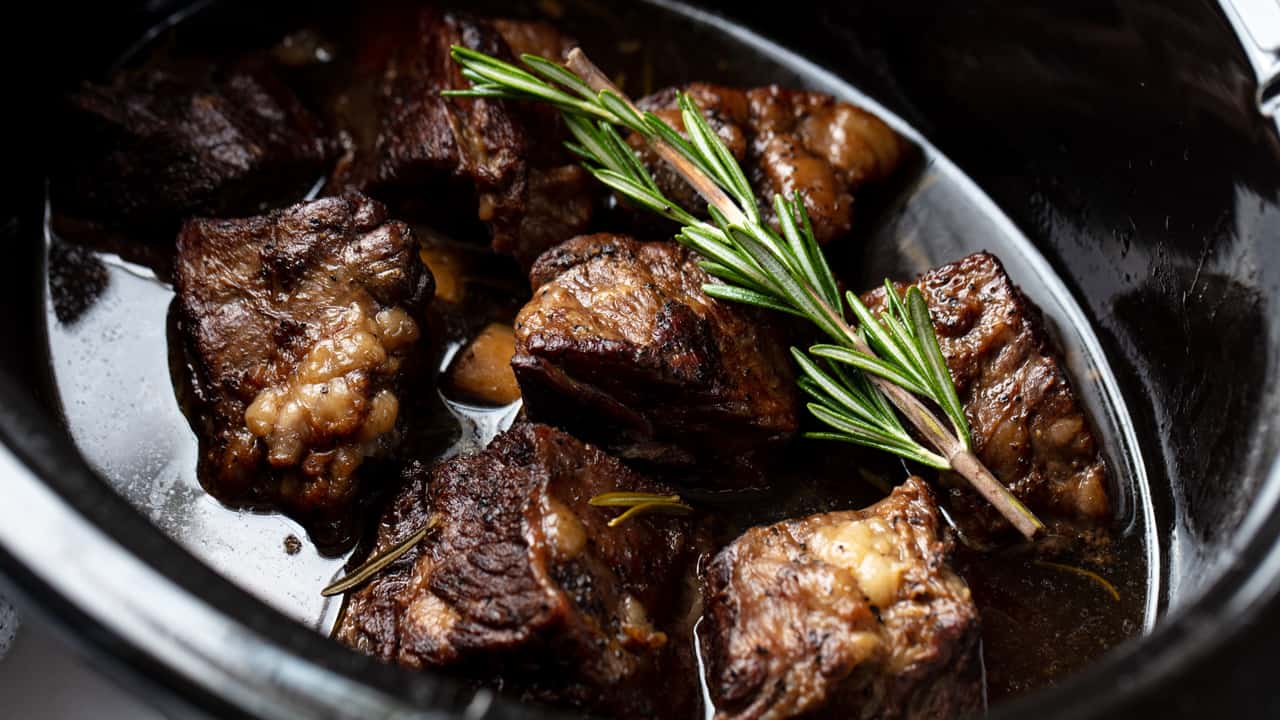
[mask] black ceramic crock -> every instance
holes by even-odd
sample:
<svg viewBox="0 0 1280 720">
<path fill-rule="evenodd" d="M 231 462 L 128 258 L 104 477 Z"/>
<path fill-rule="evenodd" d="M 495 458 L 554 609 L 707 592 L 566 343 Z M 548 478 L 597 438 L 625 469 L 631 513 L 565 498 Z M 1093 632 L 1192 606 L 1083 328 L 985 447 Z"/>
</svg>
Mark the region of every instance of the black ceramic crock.
<svg viewBox="0 0 1280 720">
<path fill-rule="evenodd" d="M 1039 248 L 1083 307 L 1117 374 L 1151 478 L 1162 560 L 1170 577 L 1156 629 L 1059 684 L 992 709 L 1001 718 L 1280 716 L 1280 693 L 1272 677 L 1280 651 L 1280 465 L 1280 372 L 1280 148 L 1265 82 L 1275 63 L 1264 18 L 1210 0 L 1035 2 L 1022 0 L 789 2 L 783 7 L 737 3 L 709 9 L 740 32 L 758 32 L 844 77 L 910 122 L 961 166 Z M 405 673 L 344 649 L 273 611 L 195 560 L 111 491 L 81 460 L 61 424 L 49 368 L 42 303 L 44 159 L 58 139 L 47 119 L 52 100 L 75 79 L 98 73 L 155 22 L 182 8 L 180 3 L 153 0 L 146 3 L 46 4 L 7 28 L 4 191 L 0 198 L 0 516 L 1 589 L 60 622 L 104 667 L 182 715 L 300 718 L 523 717 L 541 712 L 486 693 L 475 694 L 429 674 Z"/>
</svg>

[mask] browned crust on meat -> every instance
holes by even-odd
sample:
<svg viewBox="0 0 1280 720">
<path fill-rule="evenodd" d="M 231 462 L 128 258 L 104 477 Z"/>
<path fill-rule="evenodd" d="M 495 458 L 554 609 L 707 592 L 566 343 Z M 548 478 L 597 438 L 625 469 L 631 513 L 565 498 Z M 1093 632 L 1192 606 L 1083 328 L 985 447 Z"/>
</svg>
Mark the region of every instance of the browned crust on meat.
<svg viewBox="0 0 1280 720">
<path fill-rule="evenodd" d="M 980 633 L 978 613 L 964 582 L 946 563 L 952 546 L 926 483 L 912 477 L 884 500 L 864 510 L 826 513 L 751 529 L 719 553 L 704 572 L 707 613 L 704 620 L 710 687 L 719 718 L 781 718 L 797 716 L 930 719 L 957 717 L 977 709 L 980 702 L 978 643 Z M 886 553 L 861 555 L 845 543 L 865 540 Z M 868 529 L 863 535 L 849 529 L 858 525 Z M 853 557 L 852 566 L 835 561 Z"/>
<path fill-rule="evenodd" d="M 796 191 L 801 194 L 816 237 L 821 244 L 846 235 L 852 227 L 854 193 L 863 186 L 886 180 L 893 173 L 907 150 L 905 142 L 877 117 L 855 106 L 822 93 L 789 90 L 776 85 L 744 90 L 705 83 L 692 83 L 681 88 L 667 88 L 639 101 L 640 107 L 654 112 L 682 133 L 685 129 L 675 101 L 677 90 L 685 92 L 701 107 L 710 125 L 745 170 L 767 221 L 777 226 L 772 210 L 775 193 L 790 199 Z M 669 197 L 686 208 L 702 208 L 706 204 L 635 135 L 630 140 Z"/>
<path fill-rule="evenodd" d="M 424 7 L 409 18 L 415 29 L 386 62 L 379 104 L 379 127 L 373 148 L 355 148 L 355 156 L 333 181 L 336 186 L 353 185 L 389 203 L 398 213 L 458 231 L 469 231 L 478 224 L 488 229 L 494 250 L 513 256 L 527 268 L 543 250 L 584 230 L 591 219 L 593 204 L 589 179 L 560 146 L 565 132 L 555 111 L 498 100 L 441 96 L 441 92 L 471 87 L 450 55 L 450 46 L 459 45 L 507 60 L 514 60 L 508 39 L 522 50 L 545 50 L 571 42 L 544 24 L 488 20 Z M 384 41 L 375 35 L 369 42 Z"/>
<path fill-rule="evenodd" d="M 189 358 L 195 406 L 189 412 L 200 442 L 199 478 L 212 495 L 231 505 L 282 509 L 299 518 L 323 547 L 337 550 L 351 540 L 352 511 L 360 495 L 360 463 L 390 455 L 399 436 L 398 400 L 404 376 L 417 354 L 418 330 L 414 321 L 433 291 L 430 275 L 418 259 L 416 239 L 405 224 L 388 220 L 383 206 L 357 194 L 305 202 L 264 216 L 233 220 L 194 219 L 186 223 L 178 238 L 175 285 L 178 330 Z M 296 400 L 294 421 L 281 416 L 288 401 Z"/>
<path fill-rule="evenodd" d="M 797 399 L 787 356 L 767 325 L 753 310 L 713 300 L 700 289 L 712 279 L 698 266 L 696 255 L 671 242 L 640 243 L 623 236 L 602 234 L 578 237 L 544 254 L 531 270 L 534 296 L 517 317 L 514 367 L 530 416 L 571 428 L 623 457 L 669 464 L 690 464 L 710 457 L 739 459 L 788 437 L 797 427 Z"/>
<path fill-rule="evenodd" d="M 172 71 L 148 69 L 119 72 L 107 86 L 85 85 L 69 97 L 65 141 L 59 147 L 52 187 L 59 211 L 112 225 L 154 231 L 143 239 L 170 242 L 180 222 L 193 215 L 224 217 L 255 213 L 275 203 L 295 201 L 323 175 L 338 149 L 319 122 L 281 81 L 260 63 L 246 63 L 227 71 L 204 66 Z"/>
<path fill-rule="evenodd" d="M 405 487 L 382 522 L 375 553 L 416 532 L 433 513 L 441 518 L 440 529 L 351 597 L 336 634 L 342 642 L 383 659 L 412 667 L 448 668 L 485 686 L 500 687 L 530 697 L 628 717 L 685 716 L 695 703 L 687 620 L 689 597 L 683 590 L 699 545 L 689 519 L 654 515 L 638 517 L 612 529 L 606 525 L 618 510 L 589 506 L 588 498 L 611 491 L 670 492 L 594 448 L 547 426 L 520 424 L 497 438 L 484 452 L 447 461 L 428 472 L 418 464 L 407 473 Z M 554 527 L 574 526 L 581 535 L 567 543 L 548 533 L 549 518 L 557 518 Z M 641 609 L 638 623 L 627 611 Z"/>
</svg>

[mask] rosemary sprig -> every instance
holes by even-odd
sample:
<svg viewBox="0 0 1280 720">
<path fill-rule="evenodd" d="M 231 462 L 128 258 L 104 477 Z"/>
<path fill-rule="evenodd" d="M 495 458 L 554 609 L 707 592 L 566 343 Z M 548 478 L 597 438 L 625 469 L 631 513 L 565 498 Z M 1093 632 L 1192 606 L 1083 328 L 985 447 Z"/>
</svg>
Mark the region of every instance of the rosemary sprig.
<svg viewBox="0 0 1280 720">
<path fill-rule="evenodd" d="M 802 371 L 800 386 L 813 400 L 808 409 L 832 430 L 809 436 L 844 441 L 884 450 L 941 469 L 951 469 L 964 477 L 1028 539 L 1044 525 L 988 471 L 971 451 L 969 428 L 938 344 L 924 299 L 917 288 L 901 296 L 886 282 L 888 310 L 876 318 L 852 292 L 845 297 L 858 325 L 848 323 L 834 277 L 815 238 L 801 196 L 773 198 L 779 232 L 765 224 L 753 192 L 740 166 L 709 125 L 694 100 L 682 93 L 676 97 L 687 138 L 651 112 L 641 112 L 576 48 L 569 53 L 566 67 L 530 54 L 521 57 L 528 71 L 479 52 L 454 45 L 451 54 L 473 86 L 468 90 L 446 91 L 444 95 L 539 101 L 560 108 L 573 139 L 567 146 L 596 178 L 633 202 L 682 225 L 675 239 L 702 255 L 701 268 L 720 281 L 702 288 L 711 297 L 764 307 L 808 319 L 834 341 L 793 353 Z M 620 126 L 638 134 L 707 201 L 710 221 L 701 220 L 666 197 L 617 131 Z M 905 417 L 928 447 L 905 429 L 898 415 Z M 940 421 L 922 398 L 940 409 L 948 422 Z"/>
<path fill-rule="evenodd" d="M 662 495 L 653 493 L 631 492 L 611 492 L 597 495 L 589 499 L 589 505 L 600 507 L 624 507 L 629 508 L 608 522 L 609 527 L 615 527 L 636 516 L 653 513 L 662 514 L 687 515 L 693 511 L 692 507 L 682 502 L 679 495 Z"/>
<path fill-rule="evenodd" d="M 437 514 L 433 514 L 425 526 L 385 551 L 370 558 L 359 567 L 323 589 L 320 593 L 326 597 L 345 593 L 362 585 L 383 569 L 389 565 L 423 540 L 427 535 L 441 524 L 441 517 Z"/>
</svg>

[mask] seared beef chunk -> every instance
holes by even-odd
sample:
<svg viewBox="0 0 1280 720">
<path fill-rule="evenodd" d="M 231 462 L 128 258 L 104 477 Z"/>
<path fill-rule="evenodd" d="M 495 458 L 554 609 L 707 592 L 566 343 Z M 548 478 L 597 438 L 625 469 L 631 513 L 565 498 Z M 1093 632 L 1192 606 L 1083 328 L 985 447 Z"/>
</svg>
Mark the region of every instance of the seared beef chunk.
<svg viewBox="0 0 1280 720">
<path fill-rule="evenodd" d="M 388 222 L 384 207 L 356 193 L 304 203 L 265 216 L 232 220 L 191 220 L 179 234 L 176 280 L 179 331 L 186 344 L 197 403 L 192 419 L 200 441 L 200 478 L 211 494 L 232 505 L 282 507 L 306 524 L 319 544 L 337 548 L 347 541 L 347 521 L 360 488 L 360 467 L 367 458 L 385 458 L 397 442 L 401 381 L 420 337 L 415 317 L 431 295 L 432 279 L 418 258 L 415 237 L 404 223 Z"/>
<path fill-rule="evenodd" d="M 700 105 L 712 128 L 741 163 L 767 217 L 772 217 L 774 194 L 790 198 L 796 190 L 802 194 L 817 240 L 823 244 L 846 234 L 851 228 L 854 191 L 865 184 L 886 179 L 896 168 L 904 152 L 903 140 L 879 119 L 864 110 L 821 93 L 793 91 L 774 86 L 743 90 L 695 82 L 681 89 Z M 660 160 L 637 135 L 630 138 L 665 193 L 687 209 L 706 206 L 689 185 Z M 653 111 L 679 131 L 685 130 L 676 102 L 676 88 L 669 88 L 639 101 L 640 108 Z"/>
<path fill-rule="evenodd" d="M 563 426 L 627 459 L 682 465 L 703 461 L 722 467 L 748 460 L 751 453 L 793 433 L 797 427 L 797 396 L 786 354 L 758 313 L 744 307 L 711 299 L 700 290 L 711 278 L 698 266 L 696 255 L 672 242 L 641 243 L 622 236 L 602 234 L 576 237 L 541 256 L 529 276 L 535 294 L 515 320 L 516 352 L 512 362 L 530 418 Z M 716 476 L 723 482 L 732 474 L 727 467 Z"/>
<path fill-rule="evenodd" d="M 1086 416 L 1078 404 L 1058 356 L 1045 334 L 1040 312 L 1010 280 L 997 258 L 980 252 L 923 274 L 916 282 L 927 301 L 944 354 L 970 422 L 976 454 L 1000 481 L 1048 525 L 1050 540 L 1101 542 L 1111 514 L 1105 465 Z M 966 536 L 983 543 L 1016 539 L 1011 527 L 961 478 L 951 476 L 946 502 Z M 882 288 L 863 296 L 868 306 L 877 311 L 884 305 Z"/>
<path fill-rule="evenodd" d="M 383 659 L 412 667 L 446 667 L 481 684 L 516 692 L 530 699 L 564 703 L 593 712 L 628 717 L 690 717 L 696 706 L 696 685 L 689 642 L 693 567 L 699 542 L 690 517 L 640 515 L 612 528 L 606 526 L 619 509 L 590 506 L 587 500 L 602 493 L 622 491 L 670 493 L 596 449 L 548 426 L 522 423 L 495 439 L 482 453 L 454 458 L 428 471 L 417 463 L 407 472 L 405 486 L 382 521 L 374 553 L 383 551 L 438 518 L 438 529 L 350 597 L 336 634 L 342 642 Z"/>
<path fill-rule="evenodd" d="M 60 212 L 110 224 L 148 230 L 168 242 L 182 221 L 193 215 L 222 217 L 247 215 L 298 199 L 324 175 L 337 147 L 290 91 L 262 67 L 221 72 L 206 68 L 184 74 L 158 70 L 122 72 L 107 86 L 87 85 L 70 97 L 71 109 L 52 189 Z"/>
<path fill-rule="evenodd" d="M 499 323 L 490 323 L 454 356 L 441 382 L 442 390 L 449 396 L 470 403 L 485 405 L 506 405 L 520 399 L 520 391 L 511 366 L 511 360 L 514 354 L 514 332 L 510 325 Z"/>
<path fill-rule="evenodd" d="M 453 231 L 464 230 L 478 220 L 488 227 L 495 250 L 515 256 L 526 268 L 545 249 L 584 230 L 590 219 L 593 201 L 588 176 L 560 147 L 564 134 L 555 113 L 496 100 L 441 97 L 440 91 L 470 87 L 449 55 L 451 45 L 458 44 L 509 60 L 513 57 L 504 35 L 521 48 L 544 51 L 568 44 L 550 26 L 503 21 L 499 26 L 476 18 L 423 9 L 414 16 L 415 31 L 390 58 L 384 73 L 378 134 L 372 150 L 356 157 L 346 181 L 393 205 L 396 210 L 435 223 L 454 222 Z"/>
<path fill-rule="evenodd" d="M 719 719 L 808 717 L 934 720 L 959 717 L 977 710 L 980 702 L 979 617 L 966 583 L 946 564 L 951 545 L 927 484 L 912 477 L 884 500 L 862 511 L 831 512 L 749 530 L 717 555 L 705 572 L 706 614 L 701 628 L 709 669 L 708 683 Z"/>
</svg>

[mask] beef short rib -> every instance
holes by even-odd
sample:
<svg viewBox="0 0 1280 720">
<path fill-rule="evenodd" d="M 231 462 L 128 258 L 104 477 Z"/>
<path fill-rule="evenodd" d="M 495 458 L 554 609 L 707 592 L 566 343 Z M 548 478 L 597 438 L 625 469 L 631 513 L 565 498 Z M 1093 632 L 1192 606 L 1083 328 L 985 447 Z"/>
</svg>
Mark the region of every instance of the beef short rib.
<svg viewBox="0 0 1280 720">
<path fill-rule="evenodd" d="M 1111 513 L 1106 466 L 1091 428 L 1043 326 L 1041 313 L 1012 282 L 995 256 L 979 252 L 921 275 L 916 282 L 928 304 L 942 349 L 970 424 L 975 453 L 997 478 L 1049 526 L 1044 549 L 1066 546 L 1080 552 L 1104 544 Z M 959 477 L 947 476 L 945 502 L 965 536 L 981 543 L 1014 541 L 1019 536 L 997 512 Z M 883 308 L 883 288 L 865 294 L 863 300 L 877 313 Z"/>
<path fill-rule="evenodd" d="M 521 51 L 563 50 L 570 42 L 545 23 L 495 21 L 422 7 L 402 19 L 413 31 L 394 30 L 403 40 L 387 58 L 378 99 L 377 135 L 372 147 L 354 148 L 352 157 L 335 178 L 335 184 L 356 187 L 389 204 L 401 216 L 430 222 L 440 229 L 462 236 L 472 234 L 478 222 L 487 229 L 494 250 L 514 256 L 527 268 L 542 251 L 584 230 L 590 220 L 594 201 L 589 177 L 560 146 L 566 134 L 555 111 L 493 99 L 445 97 L 440 92 L 471 87 L 450 55 L 451 45 L 459 45 L 513 61 L 511 42 Z M 387 43 L 383 33 L 371 32 L 368 42 Z"/>
<path fill-rule="evenodd" d="M 363 463 L 391 456 L 399 436 L 403 380 L 419 345 L 418 316 L 432 293 L 432 278 L 417 256 L 417 243 L 406 224 L 387 220 L 385 208 L 364 196 L 349 194 L 299 204 L 264 216 L 231 220 L 197 219 L 186 222 L 177 242 L 177 326 L 190 363 L 195 405 L 190 416 L 200 441 L 199 475 L 204 486 L 223 502 L 238 506 L 281 508 L 305 523 L 319 545 L 338 550 L 350 540 L 350 519 L 359 494 Z"/>
<path fill-rule="evenodd" d="M 766 219 L 777 226 L 772 212 L 775 193 L 790 199 L 795 191 L 801 194 L 817 240 L 823 244 L 847 234 L 851 230 L 855 192 L 863 186 L 885 180 L 895 170 L 905 153 L 905 142 L 880 119 L 862 109 L 822 93 L 793 91 L 775 85 L 746 90 L 695 82 L 682 88 L 667 88 L 638 102 L 639 107 L 652 111 L 682 133 L 684 126 L 677 104 L 677 89 L 686 93 L 700 106 L 709 124 L 744 169 Z M 666 195 L 687 209 L 703 208 L 706 204 L 687 183 L 656 156 L 643 140 L 635 136 L 630 139 Z"/>
<path fill-rule="evenodd" d="M 172 71 L 146 69 L 119 73 L 109 85 L 85 85 L 69 97 L 65 131 L 52 184 L 55 209 L 75 217 L 118 227 L 147 231 L 145 238 L 169 242 L 182 221 L 192 216 L 233 217 L 263 212 L 274 206 L 299 200 L 326 172 L 338 149 L 319 122 L 265 66 L 248 64 L 229 71 L 203 67 Z"/>
<path fill-rule="evenodd" d="M 374 553 L 382 552 L 436 520 L 436 531 L 351 595 L 336 634 L 342 642 L 377 657 L 415 668 L 447 668 L 484 686 L 500 687 L 529 699 L 566 704 L 586 711 L 624 717 L 691 717 L 696 707 L 696 680 L 692 663 L 690 605 L 693 595 L 692 573 L 700 536 L 689 517 L 638 515 L 611 529 L 607 524 L 619 510 L 592 506 L 587 501 L 600 493 L 620 491 L 670 493 L 669 489 L 645 479 L 597 449 L 544 425 L 520 424 L 495 439 L 485 451 L 448 460 L 430 470 L 417 463 L 409 469 L 403 489 L 382 520 Z"/>
<path fill-rule="evenodd" d="M 718 554 L 705 571 L 706 613 L 701 627 L 708 664 L 708 682 L 719 720 L 800 717 L 929 720 L 963 717 L 980 709 L 979 615 L 966 584 L 947 564 L 951 544 L 927 484 L 912 477 L 885 499 L 865 510 L 830 512 L 749 530 Z"/>
<path fill-rule="evenodd" d="M 624 458 L 677 467 L 709 463 L 725 469 L 717 477 L 724 482 L 742 464 L 796 431 L 798 401 L 788 357 L 768 325 L 754 309 L 712 299 L 701 288 L 712 279 L 698 266 L 698 256 L 673 242 L 639 242 L 623 236 L 600 234 L 574 238 L 541 256 L 530 275 L 535 295 L 516 318 L 516 353 L 512 361 L 530 417 L 566 428 Z"/>
</svg>

